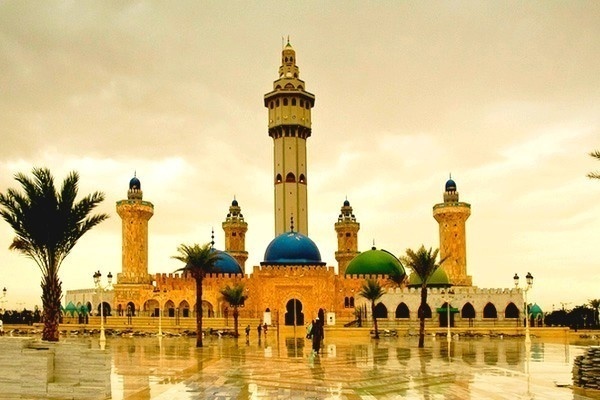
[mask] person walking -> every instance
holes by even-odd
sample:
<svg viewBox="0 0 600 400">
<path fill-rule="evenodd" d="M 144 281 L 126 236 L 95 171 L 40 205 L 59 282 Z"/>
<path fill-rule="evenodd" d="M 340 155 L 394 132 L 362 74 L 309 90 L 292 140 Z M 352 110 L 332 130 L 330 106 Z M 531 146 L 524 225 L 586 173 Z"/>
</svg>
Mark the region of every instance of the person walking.
<svg viewBox="0 0 600 400">
<path fill-rule="evenodd" d="M 263 329 L 262 325 L 262 321 L 260 321 L 257 327 L 258 338 L 260 342 L 262 330 Z"/>
<path fill-rule="evenodd" d="M 317 317 L 312 327 L 311 333 L 312 335 L 312 348 L 314 353 L 318 354 L 320 350 L 322 338 L 323 338 L 323 321 L 321 320 Z"/>
<path fill-rule="evenodd" d="M 246 337 L 247 341 L 249 338 L 250 331 L 251 329 L 249 323 L 245 329 Z"/>
</svg>

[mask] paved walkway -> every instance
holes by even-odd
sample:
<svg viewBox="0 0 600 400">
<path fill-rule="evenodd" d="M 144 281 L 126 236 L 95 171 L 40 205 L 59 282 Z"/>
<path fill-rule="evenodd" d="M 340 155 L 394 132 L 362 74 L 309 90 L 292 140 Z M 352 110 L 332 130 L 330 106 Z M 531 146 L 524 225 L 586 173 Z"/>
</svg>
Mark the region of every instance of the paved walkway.
<svg viewBox="0 0 600 400">
<path fill-rule="evenodd" d="M 259 343 L 255 335 L 249 340 L 211 337 L 205 340 L 205 347 L 196 350 L 194 338 L 130 338 L 108 339 L 107 346 L 113 356 L 112 389 L 113 399 L 133 400 L 224 399 L 502 399 L 570 400 L 600 399 L 600 393 L 570 388 L 572 362 L 575 357 L 583 353 L 584 346 L 540 342 L 534 339 L 528 352 L 522 338 L 487 338 L 454 340 L 449 346 L 445 338 L 435 340 L 427 337 L 425 349 L 417 349 L 417 338 L 382 337 L 378 342 L 365 337 L 363 333 L 337 333 L 327 336 L 321 354 L 314 355 L 306 338 L 292 338 L 292 332 L 281 332 L 278 341 L 275 332 Z M 98 346 L 97 339 L 92 338 L 92 344 Z"/>
</svg>

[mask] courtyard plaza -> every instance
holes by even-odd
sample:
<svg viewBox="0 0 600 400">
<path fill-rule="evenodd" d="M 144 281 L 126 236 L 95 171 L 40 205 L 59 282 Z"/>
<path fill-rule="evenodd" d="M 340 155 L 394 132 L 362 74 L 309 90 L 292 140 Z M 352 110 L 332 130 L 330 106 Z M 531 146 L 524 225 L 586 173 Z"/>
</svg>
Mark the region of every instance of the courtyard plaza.
<svg viewBox="0 0 600 400">
<path fill-rule="evenodd" d="M 204 348 L 196 348 L 194 337 L 108 337 L 105 347 L 112 359 L 111 385 L 112 399 L 134 400 L 161 399 L 432 399 L 570 399 L 574 400 L 600 399 L 600 392 L 572 387 L 572 368 L 574 358 L 583 353 L 589 345 L 599 345 L 598 340 L 574 341 L 567 338 L 543 339 L 533 337 L 531 345 L 526 345 L 523 337 L 489 336 L 469 338 L 456 337 L 448 344 L 446 337 L 427 336 L 424 348 L 418 349 L 418 336 L 392 336 L 383 331 L 380 340 L 371 339 L 367 329 L 326 331 L 323 346 L 316 356 L 312 351 L 311 342 L 304 337 L 304 327 L 282 327 L 279 331 L 271 330 L 259 340 L 253 329 L 247 341 L 241 327 L 242 336 L 238 339 L 210 335 L 204 338 Z M 89 341 L 92 347 L 99 347 L 98 337 L 79 338 L 65 337 L 64 341 Z"/>
</svg>

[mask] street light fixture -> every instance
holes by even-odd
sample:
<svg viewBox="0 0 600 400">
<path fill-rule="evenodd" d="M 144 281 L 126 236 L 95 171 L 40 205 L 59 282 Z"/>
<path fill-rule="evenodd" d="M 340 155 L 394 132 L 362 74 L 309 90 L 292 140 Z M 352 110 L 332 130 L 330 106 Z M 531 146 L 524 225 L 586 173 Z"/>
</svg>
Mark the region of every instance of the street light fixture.
<svg viewBox="0 0 600 400">
<path fill-rule="evenodd" d="M 529 271 L 526 276 L 526 285 L 523 289 L 525 308 L 525 343 L 530 344 L 531 342 L 529 328 L 529 318 L 527 298 L 527 294 L 528 290 L 532 287 L 533 283 L 533 277 Z M 519 287 L 519 276 L 515 273 L 513 278 L 516 289 Z"/>
<path fill-rule="evenodd" d="M 450 302 L 451 300 L 454 296 L 454 291 L 451 289 L 446 289 L 444 296 L 445 301 L 446 299 L 447 320 L 447 342 L 450 343 L 451 341 L 451 321 L 450 316 L 451 318 L 450 309 Z"/>
<path fill-rule="evenodd" d="M 96 288 L 96 292 L 101 294 L 100 295 L 100 342 L 102 346 L 106 341 L 104 325 L 103 297 L 103 292 L 112 288 L 112 280 L 113 276 L 110 271 L 107 276 L 107 285 L 102 287 L 101 280 L 102 273 L 98 271 L 93 274 L 94 283 Z"/>
<path fill-rule="evenodd" d="M 155 296 L 158 300 L 159 305 L 158 318 L 159 316 L 158 332 L 157 336 L 161 337 L 163 336 L 162 329 L 162 309 L 163 305 L 162 304 L 164 301 L 164 297 L 166 294 L 167 290 L 165 288 L 161 293 L 161 290 L 159 289 L 156 281 L 153 282 L 154 287 L 153 291 Z"/>
<path fill-rule="evenodd" d="M 5 311 L 4 306 L 6 303 L 7 288 L 5 286 L 2 291 L 2 296 L 0 299 L 0 310 Z"/>
</svg>

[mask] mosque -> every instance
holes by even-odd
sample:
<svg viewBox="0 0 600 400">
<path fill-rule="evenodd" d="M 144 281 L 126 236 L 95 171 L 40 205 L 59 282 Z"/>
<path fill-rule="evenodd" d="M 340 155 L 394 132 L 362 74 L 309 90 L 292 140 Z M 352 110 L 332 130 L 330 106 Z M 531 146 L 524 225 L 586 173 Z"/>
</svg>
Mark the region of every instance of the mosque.
<svg viewBox="0 0 600 400">
<path fill-rule="evenodd" d="M 371 312 L 366 300 L 358 295 L 366 279 L 375 279 L 386 288 L 386 293 L 376 305 L 375 314 L 380 322 L 399 327 L 408 327 L 417 325 L 421 280 L 412 273 L 400 286 L 391 284 L 388 276 L 395 269 L 405 270 L 397 257 L 382 249 L 373 248 L 360 252 L 358 248 L 358 235 L 360 225 L 348 200 L 343 201 L 337 221 L 332 221 L 337 235 L 337 270 L 323 262 L 317 244 L 308 237 L 308 194 L 307 142 L 311 134 L 311 112 L 315 104 L 315 96 L 306 90 L 304 81 L 300 79 L 295 50 L 288 42 L 282 51 L 278 77 L 273 84 L 273 90 L 264 95 L 264 105 L 268 110 L 268 133 L 274 143 L 273 177 L 274 191 L 275 237 L 265 249 L 263 262 L 253 267 L 251 274 L 245 274 L 248 255 L 245 245 L 245 237 L 248 227 L 237 199 L 232 201 L 222 225 L 225 237 L 224 251 L 215 249 L 220 255 L 216 270 L 204 279 L 201 311 L 205 318 L 224 317 L 228 306 L 219 291 L 228 285 L 243 284 L 248 298 L 240 311 L 240 317 L 260 319 L 269 324 L 302 326 L 316 316 L 319 309 L 325 309 L 327 325 L 343 325 L 356 320 L 359 315 L 370 320 Z M 433 205 L 433 216 L 439 225 L 440 257 L 447 259 L 428 282 L 428 306 L 425 311 L 429 326 L 519 326 L 522 322 L 523 293 L 521 289 L 485 289 L 472 286 L 472 277 L 467 274 L 466 239 L 465 225 L 471 210 L 470 204 L 460 201 L 456 183 L 450 178 L 444 185 L 443 202 Z M 164 318 L 196 318 L 195 281 L 190 277 L 174 273 L 148 274 L 148 246 L 149 222 L 154 212 L 154 204 L 144 199 L 140 180 L 134 176 L 130 181 L 126 199 L 116 202 L 116 210 L 122 221 L 122 266 L 112 290 L 104 294 L 103 307 L 109 315 L 132 316 L 156 316 L 160 312 Z M 65 298 L 66 307 L 86 308 L 94 313 L 101 308 L 94 289 L 67 290 Z"/>
</svg>

